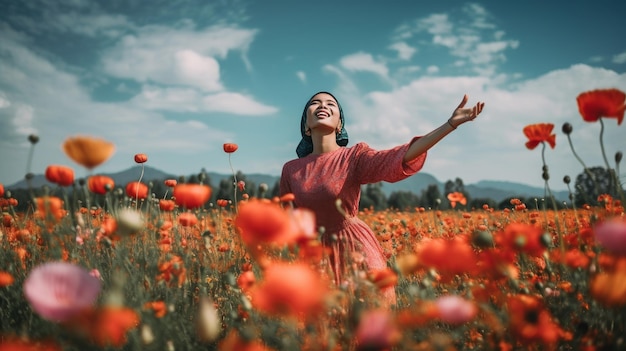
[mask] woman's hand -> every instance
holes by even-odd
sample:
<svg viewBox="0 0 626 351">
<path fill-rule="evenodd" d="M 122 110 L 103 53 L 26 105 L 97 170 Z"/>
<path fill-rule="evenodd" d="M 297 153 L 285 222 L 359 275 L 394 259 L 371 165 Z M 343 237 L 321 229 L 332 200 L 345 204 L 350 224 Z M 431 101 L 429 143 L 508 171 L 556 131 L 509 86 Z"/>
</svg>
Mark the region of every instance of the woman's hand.
<svg viewBox="0 0 626 351">
<path fill-rule="evenodd" d="M 482 111 L 484 106 L 484 102 L 477 102 L 473 107 L 469 108 L 464 108 L 464 107 L 468 100 L 468 96 L 469 95 L 465 94 L 461 102 L 458 106 L 453 112 L 451 117 L 449 118 L 448 123 L 455 129 L 461 124 L 470 121 L 474 120 Z"/>
</svg>

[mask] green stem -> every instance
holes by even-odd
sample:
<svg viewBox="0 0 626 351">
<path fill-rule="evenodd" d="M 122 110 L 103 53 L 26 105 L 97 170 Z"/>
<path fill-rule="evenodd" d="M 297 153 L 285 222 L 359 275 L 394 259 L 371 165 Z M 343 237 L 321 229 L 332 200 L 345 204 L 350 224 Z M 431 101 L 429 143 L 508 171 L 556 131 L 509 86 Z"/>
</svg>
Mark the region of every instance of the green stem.
<svg viewBox="0 0 626 351">
<path fill-rule="evenodd" d="M 144 165 L 142 162 L 141 167 L 141 173 L 138 182 L 138 184 L 136 184 L 136 197 L 135 195 L 136 210 L 138 210 L 138 205 L 139 201 L 138 196 L 139 185 L 143 177 L 144 173 Z"/>
<path fill-rule="evenodd" d="M 571 149 L 576 159 L 580 162 L 584 169 L 584 170 L 593 182 L 597 193 L 600 194 L 599 185 L 596 180 L 594 176 L 583 161 L 578 155 L 574 149 L 573 144 L 572 142 L 569 134 L 567 134 L 567 138 Z"/>
<path fill-rule="evenodd" d="M 604 124 L 602 118 L 599 119 L 601 127 L 599 138 L 602 154 L 604 160 L 608 171 L 609 170 L 611 169 L 606 154 L 604 145 L 603 140 L 604 128 Z"/>
<path fill-rule="evenodd" d="M 234 186 L 234 196 L 233 201 L 236 214 L 238 212 L 237 199 L 237 182 L 236 173 L 235 173 L 232 165 L 230 153 L 228 155 L 229 163 L 231 170 L 232 174 L 233 172 Z"/>
<path fill-rule="evenodd" d="M 562 255 L 565 251 L 564 243 L 563 234 L 560 227 L 560 223 L 558 214 L 558 210 L 555 199 L 552 193 L 548 183 L 549 176 L 544 177 L 545 183 L 545 190 L 551 200 L 555 214 L 554 216 L 556 228 L 559 240 L 559 245 Z M 546 143 L 542 141 L 542 159 L 543 163 L 544 171 L 547 175 L 548 171 L 547 165 L 545 161 L 545 157 Z"/>
</svg>

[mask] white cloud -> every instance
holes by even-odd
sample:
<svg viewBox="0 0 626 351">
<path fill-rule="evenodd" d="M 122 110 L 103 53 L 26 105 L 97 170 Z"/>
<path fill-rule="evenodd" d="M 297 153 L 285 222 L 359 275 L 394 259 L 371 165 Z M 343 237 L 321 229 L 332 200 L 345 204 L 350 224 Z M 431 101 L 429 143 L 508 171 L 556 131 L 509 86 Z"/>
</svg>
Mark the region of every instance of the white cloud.
<svg viewBox="0 0 626 351">
<path fill-rule="evenodd" d="M 207 111 L 220 112 L 225 112 L 242 115 L 267 115 L 276 113 L 278 110 L 274 107 L 265 105 L 254 100 L 254 98 L 243 94 L 228 92 L 206 95 L 202 100 L 204 109 Z"/>
<path fill-rule="evenodd" d="M 622 64 L 626 63 L 626 52 L 623 52 L 613 56 L 612 61 L 613 63 Z"/>
<path fill-rule="evenodd" d="M 178 29 L 160 26 L 148 26 L 139 29 L 136 35 L 128 35 L 115 44 L 112 48 L 104 53 L 102 60 L 102 65 L 105 72 L 115 77 L 130 79 L 143 83 L 180 84 L 201 89 L 207 91 L 213 91 L 221 89 L 221 83 L 219 79 L 219 65 L 216 59 L 223 59 L 232 51 L 239 51 L 243 58 L 257 31 L 226 26 L 214 26 L 200 30 L 195 30 L 186 28 Z M 200 76 L 193 78 L 197 72 Z"/>
<path fill-rule="evenodd" d="M 306 82 L 306 73 L 303 71 L 297 71 L 296 74 L 297 78 L 302 82 Z"/>
<path fill-rule="evenodd" d="M 426 72 L 429 74 L 435 74 L 439 72 L 439 67 L 437 66 L 431 65 L 426 68 Z"/>
<path fill-rule="evenodd" d="M 344 68 L 350 71 L 359 71 L 370 72 L 376 74 L 385 79 L 389 78 L 388 77 L 388 69 L 384 63 L 378 62 L 373 58 L 371 54 L 362 52 L 358 52 L 350 55 L 345 56 L 340 59 L 340 65 Z"/>
<path fill-rule="evenodd" d="M 418 44 L 429 40 L 432 45 L 446 47 L 456 67 L 466 67 L 470 70 L 481 75 L 495 75 L 497 71 L 497 65 L 506 60 L 506 50 L 518 48 L 519 41 L 505 39 L 505 33 L 490 22 L 490 14 L 485 8 L 477 4 L 469 4 L 463 8 L 464 17 L 458 18 L 452 18 L 450 14 L 440 13 L 417 19 L 411 25 L 403 24 L 396 29 L 396 33 L 401 33 L 405 39 L 411 38 Z"/>
<path fill-rule="evenodd" d="M 220 82 L 220 70 L 218 62 L 214 58 L 200 55 L 192 50 L 182 50 L 174 53 L 174 72 L 175 72 L 180 84 L 189 86 L 198 87 L 205 91 L 217 91 L 222 90 L 222 85 Z"/>
<path fill-rule="evenodd" d="M 389 49 L 395 50 L 398 54 L 398 58 L 402 60 L 410 60 L 417 50 L 416 48 L 410 46 L 405 42 L 395 42 L 389 46 Z"/>
<path fill-rule="evenodd" d="M 220 92 L 213 94 L 205 94 L 190 88 L 179 88 L 175 87 L 167 88 L 163 88 L 151 85 L 144 85 L 141 92 L 130 101 L 131 105 L 138 109 L 157 110 L 161 111 L 184 112 L 198 113 L 203 112 L 218 112 L 236 115 L 256 116 L 273 114 L 277 112 L 276 108 L 258 102 L 252 97 L 243 94 L 231 92 Z"/>
<path fill-rule="evenodd" d="M 582 92 L 598 88 L 615 87 L 626 91 L 626 74 L 580 64 L 548 73 L 537 78 L 510 87 L 501 81 L 495 83 L 487 77 L 421 77 L 390 91 L 377 91 L 365 92 L 343 90 L 339 97 L 347 115 L 347 127 L 353 142 L 364 141 L 376 148 L 388 148 L 408 140 L 415 135 L 423 135 L 444 123 L 466 92 L 470 96 L 469 104 L 473 106 L 478 100 L 486 102 L 484 113 L 475 121 L 465 124 L 437 144 L 430 152 L 424 171 L 435 175 L 446 174 L 456 174 L 468 183 L 486 179 L 497 179 L 532 184 L 541 184 L 541 153 L 539 149 L 529 150 L 524 146 L 526 139 L 522 131 L 525 125 L 537 123 L 553 123 L 558 145 L 554 150 L 548 148 L 545 155 L 550 172 L 552 189 L 563 189 L 562 177 L 568 175 L 573 178 L 582 172 L 582 167 L 573 155 L 566 137 L 560 129 L 566 121 L 575 127 L 572 136 L 576 151 L 589 167 L 603 165 L 599 140 L 599 123 L 588 123 L 583 121 L 577 109 L 576 96 Z M 617 128 L 615 119 L 605 119 L 604 145 L 611 160 L 616 151 L 626 151 L 626 142 L 623 136 L 623 125 Z M 341 87 L 356 85 L 349 76 L 338 74 Z"/>
</svg>

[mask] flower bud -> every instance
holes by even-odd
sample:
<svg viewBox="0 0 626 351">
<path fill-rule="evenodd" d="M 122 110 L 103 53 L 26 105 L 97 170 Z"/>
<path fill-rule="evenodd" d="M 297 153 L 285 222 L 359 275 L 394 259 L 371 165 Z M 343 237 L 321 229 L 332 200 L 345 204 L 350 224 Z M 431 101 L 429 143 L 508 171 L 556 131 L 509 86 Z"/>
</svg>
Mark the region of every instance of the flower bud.
<svg viewBox="0 0 626 351">
<path fill-rule="evenodd" d="M 216 340 L 220 333 L 222 328 L 219 314 L 212 301 L 206 297 L 201 297 L 196 326 L 198 335 L 201 339 L 208 342 L 212 342 Z"/>
<path fill-rule="evenodd" d="M 570 184 L 571 180 L 571 179 L 567 174 L 565 177 L 564 175 L 563 182 L 566 184 Z"/>
<path fill-rule="evenodd" d="M 472 235 L 472 244 L 477 247 L 482 248 L 492 247 L 494 246 L 493 235 L 488 231 L 479 230 L 475 230 Z"/>
<path fill-rule="evenodd" d="M 117 229 L 117 233 L 122 236 L 134 234 L 144 228 L 144 221 L 141 212 L 130 209 L 123 209 L 118 212 L 116 220 L 118 226 Z"/>
<path fill-rule="evenodd" d="M 573 130 L 573 126 L 569 123 L 564 123 L 562 127 L 562 132 L 567 135 L 571 134 L 571 133 Z"/>
<path fill-rule="evenodd" d="M 28 137 L 28 141 L 32 144 L 36 144 L 39 140 L 39 138 L 38 136 L 34 134 L 30 134 Z"/>
<path fill-rule="evenodd" d="M 615 161 L 618 165 L 621 162 L 623 155 L 621 151 L 617 151 L 619 152 L 616 152 L 615 157 Z"/>
</svg>

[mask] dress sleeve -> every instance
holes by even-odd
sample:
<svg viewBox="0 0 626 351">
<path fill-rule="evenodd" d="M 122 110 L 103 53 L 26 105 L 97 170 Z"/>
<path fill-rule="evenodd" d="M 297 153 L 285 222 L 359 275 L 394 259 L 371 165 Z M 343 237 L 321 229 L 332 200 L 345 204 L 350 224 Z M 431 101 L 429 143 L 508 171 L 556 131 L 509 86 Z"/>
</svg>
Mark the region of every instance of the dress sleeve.
<svg viewBox="0 0 626 351">
<path fill-rule="evenodd" d="M 279 188 L 279 196 L 292 192 L 290 184 L 288 178 L 288 172 L 286 172 L 286 165 L 283 167 L 280 179 Z"/>
<path fill-rule="evenodd" d="M 410 145 L 420 137 L 415 137 L 408 143 L 386 150 L 375 150 L 365 143 L 360 143 L 355 146 L 357 154 L 354 166 L 355 175 L 359 180 L 359 184 L 368 184 L 383 181 L 391 183 L 405 179 L 421 170 L 425 162 L 427 154 L 426 152 L 409 162 L 403 162 L 404 156 Z"/>
</svg>

